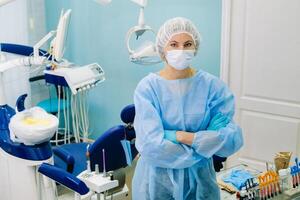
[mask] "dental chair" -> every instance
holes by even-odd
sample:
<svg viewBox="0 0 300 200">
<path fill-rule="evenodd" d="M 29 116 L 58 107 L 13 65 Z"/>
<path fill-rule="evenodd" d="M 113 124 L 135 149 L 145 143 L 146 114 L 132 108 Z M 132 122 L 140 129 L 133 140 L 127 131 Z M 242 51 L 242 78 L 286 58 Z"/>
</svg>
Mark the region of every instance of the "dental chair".
<svg viewBox="0 0 300 200">
<path fill-rule="evenodd" d="M 95 165 L 99 165 L 99 171 L 103 173 L 103 148 L 105 151 L 105 165 L 106 173 L 110 171 L 115 180 L 118 180 L 120 186 L 108 191 L 108 195 L 114 194 L 114 199 L 118 199 L 116 194 L 120 193 L 124 195 L 124 187 L 125 189 L 126 197 L 128 194 L 128 190 L 125 184 L 125 175 L 124 168 L 128 166 L 124 150 L 120 141 L 125 139 L 129 141 L 133 159 L 138 153 L 134 144 L 135 136 L 135 132 L 132 126 L 135 114 L 135 110 L 134 105 L 127 105 L 121 112 L 121 118 L 125 125 L 118 125 L 111 128 L 105 132 L 94 142 L 90 144 L 88 143 L 78 143 L 62 145 L 53 149 L 54 157 L 54 165 L 44 164 L 40 167 L 39 172 L 74 191 L 79 195 L 83 195 L 88 193 L 86 185 L 76 177 L 82 172 L 87 169 L 87 161 L 86 152 L 88 151 L 89 155 L 91 171 L 95 171 Z M 120 199 L 125 199 L 124 197 L 120 197 Z"/>
</svg>

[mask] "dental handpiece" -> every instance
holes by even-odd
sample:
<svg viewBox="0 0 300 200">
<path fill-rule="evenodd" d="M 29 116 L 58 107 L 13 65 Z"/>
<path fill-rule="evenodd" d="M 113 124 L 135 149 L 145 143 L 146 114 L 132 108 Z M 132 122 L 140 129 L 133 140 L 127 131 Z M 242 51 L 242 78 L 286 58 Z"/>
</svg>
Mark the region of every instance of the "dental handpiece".
<svg viewBox="0 0 300 200">
<path fill-rule="evenodd" d="M 275 182 L 276 181 L 273 181 L 274 195 L 275 196 L 277 196 L 277 186 Z"/>
<path fill-rule="evenodd" d="M 297 180 L 296 178 L 297 181 L 296 186 L 298 187 L 300 184 L 300 178 L 299 167 L 297 170 L 296 176 Z"/>
<path fill-rule="evenodd" d="M 277 196 L 279 192 L 278 183 L 274 181 L 274 184 L 273 182 L 275 189 L 275 196 Z"/>
<path fill-rule="evenodd" d="M 295 159 L 296 166 L 295 164 L 295 170 L 296 174 L 295 172 L 296 178 L 296 186 L 298 186 L 300 182 L 299 166 L 298 160 L 297 156 Z"/>
<path fill-rule="evenodd" d="M 282 192 L 279 181 L 277 181 L 277 185 L 279 193 L 280 195 Z"/>
<path fill-rule="evenodd" d="M 270 181 L 270 178 L 268 178 L 268 186 L 269 190 L 268 197 L 271 198 L 272 196 L 272 185 Z"/>
<path fill-rule="evenodd" d="M 264 199 L 265 199 L 269 198 L 267 196 L 267 186 L 265 186 L 264 189 Z"/>
<path fill-rule="evenodd" d="M 258 176 L 259 188 L 259 195 L 261 200 L 264 200 L 264 184 L 262 176 Z"/>
<path fill-rule="evenodd" d="M 279 175 L 277 173 L 276 175 L 276 182 L 279 194 L 283 193 L 282 192 L 279 179 Z"/>
<path fill-rule="evenodd" d="M 260 199 L 263 200 L 264 198 L 264 191 L 262 187 L 260 189 Z"/>
<path fill-rule="evenodd" d="M 106 177 L 106 166 L 105 159 L 106 161 L 105 156 L 105 149 L 102 149 L 103 159 L 103 177 Z"/>
<path fill-rule="evenodd" d="M 290 167 L 290 173 L 292 177 L 292 184 L 294 189 L 296 187 L 295 174 L 294 168 L 295 169 L 294 167 Z"/>
<path fill-rule="evenodd" d="M 89 145 L 90 147 L 89 143 L 86 148 L 86 154 L 87 162 L 86 160 L 87 164 L 87 171 L 90 172 L 91 172 L 90 158 L 90 154 L 88 150 L 89 150 Z"/>
</svg>

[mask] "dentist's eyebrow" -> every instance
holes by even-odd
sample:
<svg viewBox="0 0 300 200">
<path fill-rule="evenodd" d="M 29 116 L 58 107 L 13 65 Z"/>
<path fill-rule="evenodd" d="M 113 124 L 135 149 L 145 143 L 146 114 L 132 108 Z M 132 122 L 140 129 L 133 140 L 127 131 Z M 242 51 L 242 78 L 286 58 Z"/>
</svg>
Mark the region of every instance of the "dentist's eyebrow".
<svg viewBox="0 0 300 200">
<path fill-rule="evenodd" d="M 193 43 L 193 41 L 189 40 L 185 42 L 185 44 L 188 43 Z"/>
</svg>

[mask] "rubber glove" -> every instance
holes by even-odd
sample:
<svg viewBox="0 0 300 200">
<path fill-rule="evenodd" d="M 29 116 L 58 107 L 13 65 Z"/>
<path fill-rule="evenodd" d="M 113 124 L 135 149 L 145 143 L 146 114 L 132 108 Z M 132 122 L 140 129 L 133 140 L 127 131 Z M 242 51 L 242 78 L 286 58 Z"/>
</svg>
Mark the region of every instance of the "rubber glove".
<svg viewBox="0 0 300 200">
<path fill-rule="evenodd" d="M 165 130 L 164 133 L 164 139 L 166 139 L 174 143 L 179 144 L 176 138 L 176 131 L 174 130 Z"/>
<path fill-rule="evenodd" d="M 248 171 L 240 169 L 234 169 L 226 176 L 225 176 L 222 178 L 224 182 L 233 184 L 237 189 L 241 190 L 243 186 L 245 186 L 246 181 L 251 178 L 253 178 L 253 175 L 248 172 Z"/>
<path fill-rule="evenodd" d="M 220 171 L 223 167 L 223 162 L 225 162 L 227 158 L 222 157 L 215 155 L 213 155 L 213 162 L 214 168 L 216 172 L 220 172 Z"/>
<path fill-rule="evenodd" d="M 210 122 L 208 128 L 207 126 L 207 130 L 218 130 L 222 128 L 227 126 L 227 125 L 230 121 L 230 119 L 226 116 L 221 113 L 219 113 L 215 115 Z"/>
<path fill-rule="evenodd" d="M 209 125 L 207 129 L 208 130 L 219 130 L 221 128 L 226 127 L 230 120 L 229 119 L 229 118 L 221 113 L 218 113 L 218 114 L 214 116 L 212 120 L 211 120 Z M 179 144 L 176 138 L 176 131 L 172 130 L 165 130 L 164 133 L 164 139 L 166 139 L 174 143 Z"/>
<path fill-rule="evenodd" d="M 218 113 L 218 114 L 214 116 L 209 125 L 207 129 L 208 130 L 218 130 L 224 127 L 226 127 L 230 120 L 228 120 L 230 119 L 221 113 Z M 213 155 L 213 162 L 215 171 L 218 172 L 223 168 L 223 162 L 225 162 L 227 158 L 220 157 L 216 155 Z"/>
</svg>

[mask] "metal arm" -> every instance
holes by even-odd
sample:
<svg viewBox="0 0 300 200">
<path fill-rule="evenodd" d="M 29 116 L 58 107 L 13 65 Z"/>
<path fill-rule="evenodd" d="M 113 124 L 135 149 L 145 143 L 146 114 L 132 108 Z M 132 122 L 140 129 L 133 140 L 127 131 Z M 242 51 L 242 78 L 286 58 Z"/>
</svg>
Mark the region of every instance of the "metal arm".
<svg viewBox="0 0 300 200">
<path fill-rule="evenodd" d="M 34 45 L 34 56 L 35 58 L 39 56 L 39 50 L 41 47 L 43 45 L 52 37 L 56 34 L 56 31 L 50 31 L 47 35 L 42 38 L 38 43 Z"/>
</svg>

